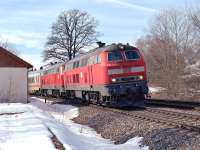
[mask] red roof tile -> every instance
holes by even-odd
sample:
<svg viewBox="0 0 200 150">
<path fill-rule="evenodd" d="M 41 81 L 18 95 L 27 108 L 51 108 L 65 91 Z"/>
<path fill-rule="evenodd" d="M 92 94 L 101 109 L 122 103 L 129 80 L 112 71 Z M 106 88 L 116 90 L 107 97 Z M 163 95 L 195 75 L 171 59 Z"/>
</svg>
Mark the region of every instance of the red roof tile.
<svg viewBox="0 0 200 150">
<path fill-rule="evenodd" d="M 1 47 L 0 48 L 0 67 L 21 67 L 32 68 L 33 66 L 27 62 L 17 56 L 5 49 Z"/>
</svg>

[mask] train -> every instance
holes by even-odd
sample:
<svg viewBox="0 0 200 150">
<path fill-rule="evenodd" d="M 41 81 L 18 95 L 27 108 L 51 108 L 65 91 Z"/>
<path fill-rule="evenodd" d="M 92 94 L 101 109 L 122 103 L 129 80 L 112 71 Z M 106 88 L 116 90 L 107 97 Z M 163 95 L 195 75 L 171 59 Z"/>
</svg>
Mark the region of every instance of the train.
<svg viewBox="0 0 200 150">
<path fill-rule="evenodd" d="M 94 103 L 102 105 L 113 106 L 139 106 L 143 105 L 145 99 L 148 95 L 147 71 L 145 61 L 141 51 L 137 48 L 128 44 L 123 44 L 119 43 L 117 44 L 112 44 L 108 45 L 102 44 L 98 47 L 74 58 L 72 60 L 62 63 L 53 64 L 47 67 L 44 67 L 37 71 L 30 71 L 28 74 L 28 85 L 29 93 L 37 95 L 60 97 L 69 98 L 74 100 L 79 99 L 83 102 Z"/>
</svg>

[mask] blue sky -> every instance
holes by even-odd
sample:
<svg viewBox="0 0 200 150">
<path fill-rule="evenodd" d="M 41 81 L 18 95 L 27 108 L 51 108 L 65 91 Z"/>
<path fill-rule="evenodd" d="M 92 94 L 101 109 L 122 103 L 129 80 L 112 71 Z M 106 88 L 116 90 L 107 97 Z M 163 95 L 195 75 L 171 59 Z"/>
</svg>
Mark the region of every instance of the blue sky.
<svg viewBox="0 0 200 150">
<path fill-rule="evenodd" d="M 49 34 L 51 30 L 51 26 L 53 22 L 55 22 L 61 11 L 77 8 L 81 10 L 87 11 L 89 14 L 97 19 L 99 23 L 97 30 L 102 34 L 99 40 L 108 43 L 118 42 L 133 43 L 141 36 L 144 35 L 148 28 L 149 24 L 153 18 L 161 9 L 166 8 L 183 8 L 186 6 L 193 6 L 200 5 L 200 0 L 164 0 L 166 1 L 158 0 L 4 0 L 0 0 L 0 38 L 6 39 L 14 45 L 21 53 L 21 57 L 28 61 L 38 68 L 42 63 L 41 53 L 44 48 L 44 45 Z"/>
</svg>

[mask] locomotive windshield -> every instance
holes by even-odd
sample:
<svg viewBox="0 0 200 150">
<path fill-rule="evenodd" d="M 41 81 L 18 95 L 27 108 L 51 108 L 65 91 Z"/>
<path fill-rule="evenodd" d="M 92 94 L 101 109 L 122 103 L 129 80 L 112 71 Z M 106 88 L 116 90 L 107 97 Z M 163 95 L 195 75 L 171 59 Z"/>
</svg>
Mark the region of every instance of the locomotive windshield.
<svg viewBox="0 0 200 150">
<path fill-rule="evenodd" d="M 118 61 L 123 59 L 122 55 L 120 51 L 111 51 L 113 52 L 109 52 L 108 55 L 108 61 Z"/>
<path fill-rule="evenodd" d="M 135 51 L 125 51 L 126 60 L 127 59 L 139 59 L 140 57 L 139 53 L 138 52 L 134 50 Z"/>
</svg>

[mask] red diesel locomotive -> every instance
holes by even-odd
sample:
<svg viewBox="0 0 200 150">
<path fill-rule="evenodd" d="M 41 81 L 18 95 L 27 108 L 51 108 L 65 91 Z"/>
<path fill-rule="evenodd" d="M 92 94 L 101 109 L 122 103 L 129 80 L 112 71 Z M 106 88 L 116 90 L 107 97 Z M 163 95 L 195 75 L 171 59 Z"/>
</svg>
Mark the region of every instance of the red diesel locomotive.
<svg viewBox="0 0 200 150">
<path fill-rule="evenodd" d="M 94 102 L 100 104 L 123 106 L 136 105 L 141 105 L 145 97 L 148 93 L 148 89 L 146 71 L 146 67 L 144 59 L 140 51 L 135 47 L 129 45 L 117 44 L 106 45 L 108 46 L 103 45 L 100 47 L 90 51 L 83 55 L 77 57 L 67 62 L 62 64 L 58 64 L 42 70 L 40 70 L 41 74 L 41 88 L 39 89 L 41 94 L 47 94 L 55 96 L 61 96 L 69 98 L 81 98 L 81 100 L 89 102 Z"/>
</svg>

